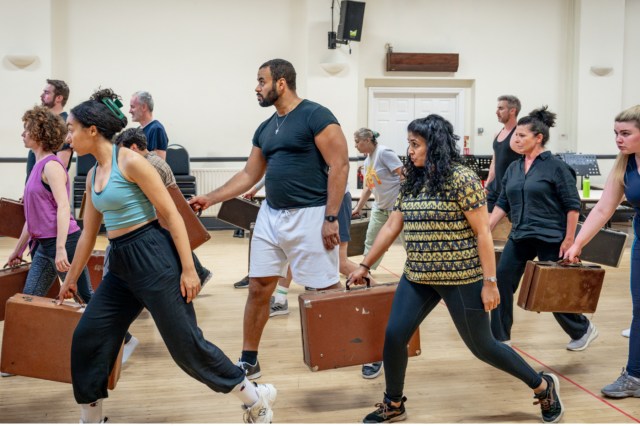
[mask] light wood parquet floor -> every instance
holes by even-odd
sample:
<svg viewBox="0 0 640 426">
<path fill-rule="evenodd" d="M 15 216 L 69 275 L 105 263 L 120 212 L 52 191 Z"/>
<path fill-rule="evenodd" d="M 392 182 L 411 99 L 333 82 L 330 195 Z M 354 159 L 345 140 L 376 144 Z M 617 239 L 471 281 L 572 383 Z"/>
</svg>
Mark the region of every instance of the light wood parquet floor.
<svg viewBox="0 0 640 426">
<path fill-rule="evenodd" d="M 607 268 L 604 286 L 597 312 L 590 316 L 601 334 L 585 352 L 571 352 L 564 349 L 569 339 L 550 315 L 526 312 L 516 307 L 513 346 L 536 370 L 554 371 L 560 378 L 562 399 L 565 405 L 564 423 L 635 423 L 640 421 L 640 401 L 636 399 L 608 400 L 601 398 L 600 388 L 616 379 L 627 359 L 628 339 L 621 337 L 620 331 L 630 325 L 631 303 L 629 293 L 629 249 L 619 268 Z M 440 304 L 421 326 L 422 355 L 409 359 L 406 382 L 408 423 L 540 423 L 539 408 L 533 405 L 532 392 L 518 380 L 475 359 L 460 340 L 444 306 Z M 273 383 L 279 391 L 274 420 L 278 423 L 357 423 L 380 402 L 384 388 L 384 376 L 368 381 L 360 376 L 360 366 L 312 373 L 303 362 L 297 297 L 304 288 L 294 284 L 289 295 L 290 315 L 270 319 L 263 335 L 260 352 L 263 377 L 259 381 Z M 242 423 L 240 403 L 234 396 L 217 394 L 185 374 L 173 363 L 148 313 L 144 311 L 130 329 L 141 343 L 124 368 L 119 383 L 104 404 L 104 413 L 114 423 Z M 205 337 L 222 348 L 233 361 L 239 357 L 242 340 L 242 318 L 247 291 L 233 288 L 232 284 L 246 274 L 248 239 L 232 238 L 233 231 L 216 231 L 209 242 L 196 251 L 203 263 L 214 271 L 214 275 L 195 302 L 199 323 Z M 73 398 L 71 385 L 21 377 L 0 378 L 0 423 L 77 423 L 80 411 Z M 401 245 L 395 244 L 388 252 L 374 278 L 380 282 L 396 281 L 401 273 L 405 256 Z M 0 259 L 6 259 L 16 241 L 0 237 Z M 97 248 L 103 248 L 107 241 L 100 236 Z"/>
</svg>

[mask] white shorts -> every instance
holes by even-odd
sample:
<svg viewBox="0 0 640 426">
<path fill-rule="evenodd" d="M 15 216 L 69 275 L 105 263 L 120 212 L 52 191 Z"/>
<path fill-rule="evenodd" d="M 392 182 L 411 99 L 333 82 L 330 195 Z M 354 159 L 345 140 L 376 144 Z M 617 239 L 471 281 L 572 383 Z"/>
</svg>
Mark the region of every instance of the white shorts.
<svg viewBox="0 0 640 426">
<path fill-rule="evenodd" d="M 261 205 L 252 237 L 251 245 L 249 277 L 286 276 L 287 262 L 291 267 L 293 280 L 299 284 L 314 288 L 326 288 L 339 282 L 339 245 L 328 251 L 324 247 L 322 237 L 322 226 L 324 222 L 325 206 L 283 210 L 272 209 L 265 200 Z"/>
</svg>

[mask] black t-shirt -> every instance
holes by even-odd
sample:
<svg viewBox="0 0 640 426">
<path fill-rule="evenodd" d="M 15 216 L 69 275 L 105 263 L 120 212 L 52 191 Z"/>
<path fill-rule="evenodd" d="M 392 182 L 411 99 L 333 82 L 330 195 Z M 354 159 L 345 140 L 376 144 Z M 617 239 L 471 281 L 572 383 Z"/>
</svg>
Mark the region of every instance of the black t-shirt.
<svg viewBox="0 0 640 426">
<path fill-rule="evenodd" d="M 315 137 L 330 124 L 339 124 L 336 118 L 327 108 L 308 100 L 303 100 L 297 107 L 283 117 L 278 117 L 276 112 L 258 127 L 253 138 L 253 145 L 261 149 L 267 163 L 266 176 L 266 199 L 270 207 L 276 209 L 285 209 L 320 206 L 326 205 L 327 193 L 328 167 L 315 143 Z"/>
</svg>

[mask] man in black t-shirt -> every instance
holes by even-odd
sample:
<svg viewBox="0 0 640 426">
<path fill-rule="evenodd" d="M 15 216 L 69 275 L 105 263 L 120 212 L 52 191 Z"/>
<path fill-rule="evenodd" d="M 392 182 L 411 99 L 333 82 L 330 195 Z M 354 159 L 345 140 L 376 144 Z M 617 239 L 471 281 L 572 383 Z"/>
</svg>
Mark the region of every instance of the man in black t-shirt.
<svg viewBox="0 0 640 426">
<path fill-rule="evenodd" d="M 511 163 L 521 156 L 511 147 L 511 143 L 515 130 L 517 122 L 517 117 L 521 108 L 521 104 L 519 99 L 512 95 L 503 95 L 498 98 L 498 104 L 496 112 L 499 122 L 503 124 L 503 128 L 496 135 L 493 142 L 493 155 L 486 183 L 487 203 L 489 212 L 491 212 L 500 194 L 502 187 L 502 179 L 506 170 Z"/>
<path fill-rule="evenodd" d="M 262 332 L 270 315 L 269 302 L 279 277 L 285 276 L 289 262 L 294 282 L 315 289 L 325 289 L 340 286 L 338 267 L 340 238 L 337 217 L 345 191 L 349 166 L 346 139 L 337 120 L 327 108 L 298 96 L 296 92 L 296 74 L 291 62 L 275 58 L 263 64 L 258 71 L 258 84 L 255 90 L 259 104 L 264 107 L 275 106 L 276 112 L 259 126 L 254 135 L 252 151 L 244 168 L 221 187 L 206 195 L 193 198 L 189 201 L 198 211 L 214 204 L 244 194 L 265 174 L 266 184 L 266 201 L 262 203 L 253 233 L 250 257 L 250 284 L 244 319 L 243 351 L 239 364 L 246 372 L 250 380 L 261 376 L 258 360 L 258 348 Z"/>
</svg>

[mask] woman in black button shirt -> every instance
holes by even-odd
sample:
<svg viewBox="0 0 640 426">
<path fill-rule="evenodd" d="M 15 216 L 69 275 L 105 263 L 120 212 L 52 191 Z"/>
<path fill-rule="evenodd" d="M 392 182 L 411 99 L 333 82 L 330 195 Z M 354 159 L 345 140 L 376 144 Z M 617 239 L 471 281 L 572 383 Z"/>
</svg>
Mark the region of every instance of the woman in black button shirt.
<svg viewBox="0 0 640 426">
<path fill-rule="evenodd" d="M 518 286 L 528 260 L 532 260 L 537 256 L 540 261 L 555 261 L 562 257 L 573 243 L 581 204 L 576 185 L 575 172 L 565 163 L 544 148 L 549 138 L 549 128 L 554 126 L 556 114 L 548 111 L 546 106 L 532 112 L 519 120 L 514 137 L 515 145 L 523 157 L 509 165 L 502 182 L 502 190 L 490 219 L 491 230 L 506 213 L 511 217 L 512 229 L 497 269 L 497 276 L 501 303 L 491 314 L 491 325 L 494 336 L 497 340 L 510 344 L 513 315 L 513 296 Z M 599 335 L 596 328 L 583 314 L 554 313 L 554 317 L 571 339 L 567 346 L 567 350 L 578 351 L 584 350 Z"/>
</svg>

